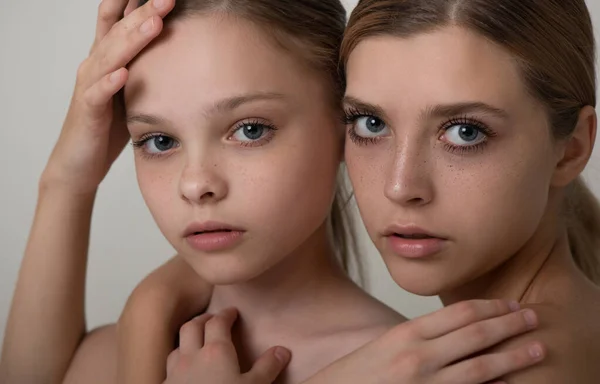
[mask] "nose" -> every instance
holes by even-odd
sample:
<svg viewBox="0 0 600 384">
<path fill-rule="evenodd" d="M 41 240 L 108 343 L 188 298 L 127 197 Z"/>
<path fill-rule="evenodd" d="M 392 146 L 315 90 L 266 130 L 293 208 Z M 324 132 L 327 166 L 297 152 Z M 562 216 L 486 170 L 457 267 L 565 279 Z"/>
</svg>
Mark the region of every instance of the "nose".
<svg viewBox="0 0 600 384">
<path fill-rule="evenodd" d="M 387 198 L 397 204 L 407 207 L 415 207 L 427 205 L 434 199 L 434 187 L 432 177 L 432 165 L 433 159 L 428 158 L 428 151 L 424 149 L 420 149 L 417 145 L 405 145 L 396 145 L 388 170 L 384 193 Z"/>
<path fill-rule="evenodd" d="M 185 166 L 181 176 L 179 185 L 181 198 L 186 201 L 193 204 L 207 204 L 217 202 L 225 198 L 228 192 L 228 186 L 224 174 L 216 161 L 206 161 L 189 159 Z"/>
</svg>

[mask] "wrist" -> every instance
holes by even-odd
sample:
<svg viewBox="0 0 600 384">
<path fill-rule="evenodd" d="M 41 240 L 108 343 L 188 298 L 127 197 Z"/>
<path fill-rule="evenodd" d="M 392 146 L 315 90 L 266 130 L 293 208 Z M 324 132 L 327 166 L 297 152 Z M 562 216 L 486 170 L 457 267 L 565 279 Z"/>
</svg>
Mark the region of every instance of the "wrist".
<svg viewBox="0 0 600 384">
<path fill-rule="evenodd" d="M 38 192 L 41 199 L 48 196 L 63 196 L 69 199 L 74 199 L 74 202 L 83 201 L 91 201 L 93 202 L 97 193 L 98 187 L 90 187 L 68 182 L 55 177 L 51 177 L 46 174 L 43 174 L 38 183 Z"/>
</svg>

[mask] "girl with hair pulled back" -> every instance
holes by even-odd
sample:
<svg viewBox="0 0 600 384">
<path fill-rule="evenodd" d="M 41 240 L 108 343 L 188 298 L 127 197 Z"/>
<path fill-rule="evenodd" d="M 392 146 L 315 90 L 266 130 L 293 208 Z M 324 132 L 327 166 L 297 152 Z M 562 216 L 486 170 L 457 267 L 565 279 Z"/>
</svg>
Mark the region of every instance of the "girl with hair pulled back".
<svg viewBox="0 0 600 384">
<path fill-rule="evenodd" d="M 512 299 L 538 310 L 542 326 L 538 334 L 549 345 L 549 362 L 504 378 L 511 383 L 594 383 L 600 379 L 600 310 L 600 211 L 597 200 L 579 176 L 591 157 L 597 130 L 596 101 L 595 43 L 591 19 L 584 0 L 563 1 L 559 0 L 362 0 L 351 15 L 340 54 L 347 84 L 344 102 L 348 130 L 345 157 L 360 212 L 370 236 L 381 253 L 394 280 L 403 288 L 419 295 L 439 295 L 445 305 L 468 299 Z"/>
</svg>

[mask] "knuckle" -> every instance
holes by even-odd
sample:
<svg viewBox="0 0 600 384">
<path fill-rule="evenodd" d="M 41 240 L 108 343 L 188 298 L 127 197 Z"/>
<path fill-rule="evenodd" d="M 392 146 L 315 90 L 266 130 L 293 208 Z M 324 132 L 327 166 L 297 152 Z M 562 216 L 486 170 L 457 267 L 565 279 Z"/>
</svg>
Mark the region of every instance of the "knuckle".
<svg viewBox="0 0 600 384">
<path fill-rule="evenodd" d="M 89 70 L 90 64 L 90 60 L 91 59 L 87 58 L 81 62 L 77 69 L 77 78 L 78 80 L 82 80 L 86 77 Z"/>
<path fill-rule="evenodd" d="M 179 331 L 180 337 L 180 338 L 184 338 L 188 335 L 193 334 L 195 333 L 197 329 L 197 325 L 193 321 L 189 321 L 181 326 Z"/>
<path fill-rule="evenodd" d="M 91 88 L 86 90 L 82 93 L 78 99 L 82 104 L 83 108 L 84 108 L 83 111 L 87 111 L 89 112 L 91 108 L 95 108 L 96 104 L 94 100 L 93 93 L 94 90 L 95 89 Z"/>
<path fill-rule="evenodd" d="M 413 323 L 415 324 L 409 324 L 406 328 L 402 330 L 400 337 L 404 338 L 408 338 L 410 340 L 422 339 L 422 333 L 418 323 Z"/>
<path fill-rule="evenodd" d="M 216 315 L 212 317 L 206 322 L 206 328 L 212 330 L 218 329 L 224 326 L 224 321 L 223 317 L 219 315 Z"/>
<path fill-rule="evenodd" d="M 115 17 L 115 11 L 114 7 L 111 3 L 110 1 L 105 0 L 100 2 L 98 6 L 98 15 L 99 19 L 105 22 L 112 21 Z"/>
<path fill-rule="evenodd" d="M 467 365 L 465 374 L 465 378 L 470 382 L 479 382 L 483 380 L 487 380 L 491 372 L 491 368 L 487 360 L 483 359 L 474 359 Z"/>
<path fill-rule="evenodd" d="M 519 332 L 528 328 L 527 322 L 522 312 L 519 312 L 507 317 L 507 321 L 506 330 L 507 333 L 511 333 Z"/>
<path fill-rule="evenodd" d="M 493 299 L 495 300 L 491 300 L 490 299 L 489 304 L 492 309 L 493 307 L 494 313 L 498 314 L 501 313 L 505 313 L 509 310 L 508 305 L 506 301 L 497 299 Z"/>
<path fill-rule="evenodd" d="M 418 320 L 413 320 L 396 326 L 387 332 L 389 337 L 387 337 L 382 340 L 387 340 L 389 339 L 394 340 L 394 343 L 402 342 L 404 340 L 409 340 L 420 339 L 421 335 L 420 324 Z"/>
<path fill-rule="evenodd" d="M 471 326 L 470 333 L 469 337 L 478 343 L 485 343 L 490 337 L 490 330 L 486 325 L 482 324 L 475 324 Z"/>
<path fill-rule="evenodd" d="M 391 378 L 405 377 L 405 374 L 412 378 L 416 378 L 423 374 L 427 369 L 427 360 L 423 353 L 412 350 L 400 353 L 394 360 L 392 365 L 388 367 L 387 372 Z"/>
<path fill-rule="evenodd" d="M 188 371 L 194 364 L 194 360 L 192 355 L 184 354 L 178 354 L 177 358 L 174 363 L 173 366 L 173 370 L 177 371 L 182 372 Z"/>
<path fill-rule="evenodd" d="M 474 322 L 479 319 L 480 315 L 479 307 L 475 301 L 468 301 L 462 302 L 457 304 L 456 310 L 465 321 L 470 322 Z"/>
<path fill-rule="evenodd" d="M 519 368 L 525 366 L 530 363 L 532 359 L 530 355 L 527 350 L 515 350 L 507 353 L 505 357 L 505 363 L 509 369 L 514 369 Z"/>
<path fill-rule="evenodd" d="M 206 344 L 202 349 L 202 355 L 204 359 L 209 362 L 214 361 L 221 360 L 226 357 L 229 350 L 228 344 L 221 342 L 216 341 Z"/>
</svg>

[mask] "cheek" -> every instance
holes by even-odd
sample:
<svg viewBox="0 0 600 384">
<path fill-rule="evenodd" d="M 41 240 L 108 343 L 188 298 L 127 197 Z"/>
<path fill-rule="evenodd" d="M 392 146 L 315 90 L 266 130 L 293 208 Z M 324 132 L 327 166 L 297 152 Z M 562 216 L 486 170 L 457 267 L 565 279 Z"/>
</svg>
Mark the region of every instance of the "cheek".
<svg viewBox="0 0 600 384">
<path fill-rule="evenodd" d="M 455 229 L 461 232 L 461 236 L 476 253 L 494 253 L 504 258 L 518 251 L 535 232 L 538 227 L 546 209 L 552 170 L 544 154 L 534 152 L 530 150 L 511 155 L 507 154 L 500 157 L 489 157 L 482 161 L 476 168 L 468 167 L 456 174 L 454 178 L 445 178 L 442 189 L 444 204 L 447 209 L 447 217 L 461 217 L 461 226 Z"/>
<path fill-rule="evenodd" d="M 176 189 L 173 165 L 166 162 L 151 161 L 136 159 L 136 173 L 139 187 L 144 200 L 152 216 L 163 233 L 167 235 L 169 231 L 169 218 L 174 217 L 168 213 L 173 211 L 174 198 L 178 196 L 172 192 L 177 190 Z"/>
<path fill-rule="evenodd" d="M 314 135 L 303 129 L 298 129 L 281 136 L 280 141 L 275 140 L 271 147 L 251 158 L 239 159 L 239 173 L 242 177 L 229 179 L 232 184 L 231 193 L 231 202 L 249 223 L 259 228 L 266 241 L 278 244 L 287 251 L 297 246 L 299 242 L 306 240 L 326 219 L 329 213 L 336 184 L 336 177 L 339 167 L 339 143 L 336 151 L 335 135 Z"/>
<path fill-rule="evenodd" d="M 385 211 L 386 207 L 379 207 L 380 204 L 384 204 L 386 201 L 384 194 L 386 179 L 386 165 L 393 156 L 387 149 L 382 146 L 357 146 L 347 138 L 345 154 L 345 160 L 356 200 L 363 220 L 368 230 L 373 226 L 370 224 L 377 222 L 378 212 Z"/>
</svg>

